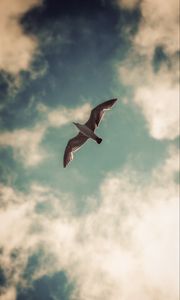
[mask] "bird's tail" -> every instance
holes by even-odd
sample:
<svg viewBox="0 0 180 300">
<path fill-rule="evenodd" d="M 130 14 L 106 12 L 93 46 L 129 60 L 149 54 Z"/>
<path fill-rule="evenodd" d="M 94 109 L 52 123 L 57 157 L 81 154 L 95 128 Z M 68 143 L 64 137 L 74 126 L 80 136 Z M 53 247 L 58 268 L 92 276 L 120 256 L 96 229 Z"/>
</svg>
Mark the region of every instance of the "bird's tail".
<svg viewBox="0 0 180 300">
<path fill-rule="evenodd" d="M 102 141 L 102 139 L 98 137 L 97 136 L 96 141 L 99 145 Z"/>
</svg>

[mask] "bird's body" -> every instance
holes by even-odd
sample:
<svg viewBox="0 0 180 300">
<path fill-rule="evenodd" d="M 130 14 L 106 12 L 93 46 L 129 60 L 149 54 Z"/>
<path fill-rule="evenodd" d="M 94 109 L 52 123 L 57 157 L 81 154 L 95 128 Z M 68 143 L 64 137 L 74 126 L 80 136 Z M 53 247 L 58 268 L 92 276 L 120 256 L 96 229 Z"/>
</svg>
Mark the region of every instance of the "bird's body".
<svg viewBox="0 0 180 300">
<path fill-rule="evenodd" d="M 64 154 L 64 167 L 66 167 L 69 162 L 73 159 L 73 152 L 77 151 L 86 141 L 90 138 L 94 140 L 99 144 L 102 142 L 102 139 L 97 136 L 94 132 L 96 128 L 98 126 L 104 115 L 105 110 L 109 110 L 114 104 L 117 100 L 118 99 L 112 99 L 107 101 L 100 104 L 93 109 L 92 110 L 90 116 L 88 120 L 85 124 L 73 123 L 80 131 L 74 138 L 70 139 L 66 147 Z"/>
<path fill-rule="evenodd" d="M 86 126 L 88 125 L 76 123 L 73 122 L 74 125 L 75 123 L 75 126 L 79 129 L 81 133 L 85 135 L 85 136 L 94 140 L 98 143 L 99 143 L 103 140 L 97 136 L 89 127 Z"/>
</svg>

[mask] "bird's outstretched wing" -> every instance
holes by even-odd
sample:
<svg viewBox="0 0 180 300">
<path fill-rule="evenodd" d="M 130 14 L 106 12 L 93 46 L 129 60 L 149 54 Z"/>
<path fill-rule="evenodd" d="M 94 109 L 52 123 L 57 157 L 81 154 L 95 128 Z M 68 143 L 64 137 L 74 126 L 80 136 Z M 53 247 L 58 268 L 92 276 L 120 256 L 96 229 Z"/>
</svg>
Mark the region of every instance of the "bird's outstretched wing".
<svg viewBox="0 0 180 300">
<path fill-rule="evenodd" d="M 69 140 L 65 149 L 64 156 L 64 169 L 73 158 L 73 152 L 77 151 L 83 144 L 87 141 L 88 137 L 84 135 L 80 132 L 75 136 L 75 137 Z"/>
<path fill-rule="evenodd" d="M 93 109 L 92 110 L 90 116 L 88 120 L 85 124 L 88 127 L 92 130 L 94 131 L 99 124 L 104 115 L 105 111 L 111 109 L 111 108 L 117 100 L 117 97 L 116 99 L 112 99 L 102 103 L 97 106 Z"/>
</svg>

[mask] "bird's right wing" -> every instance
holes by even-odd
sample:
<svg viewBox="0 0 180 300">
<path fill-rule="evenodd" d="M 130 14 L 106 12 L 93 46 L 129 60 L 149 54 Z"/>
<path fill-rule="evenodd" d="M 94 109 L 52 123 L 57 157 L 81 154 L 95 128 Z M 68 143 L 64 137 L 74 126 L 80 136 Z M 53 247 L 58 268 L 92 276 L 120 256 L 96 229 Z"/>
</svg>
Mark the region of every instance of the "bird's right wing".
<svg viewBox="0 0 180 300">
<path fill-rule="evenodd" d="M 75 136 L 75 137 L 69 140 L 65 149 L 64 156 L 64 161 L 63 159 L 64 167 L 65 167 L 70 163 L 68 162 L 72 161 L 73 157 L 73 152 L 77 151 L 83 144 L 87 141 L 88 137 L 84 135 L 80 132 Z"/>
<path fill-rule="evenodd" d="M 115 103 L 118 100 L 116 99 L 113 99 L 106 101 L 100 104 L 94 108 L 91 112 L 89 120 L 84 124 L 89 128 L 94 131 L 99 124 L 102 119 L 104 115 L 105 111 L 111 109 L 111 108 Z"/>
</svg>

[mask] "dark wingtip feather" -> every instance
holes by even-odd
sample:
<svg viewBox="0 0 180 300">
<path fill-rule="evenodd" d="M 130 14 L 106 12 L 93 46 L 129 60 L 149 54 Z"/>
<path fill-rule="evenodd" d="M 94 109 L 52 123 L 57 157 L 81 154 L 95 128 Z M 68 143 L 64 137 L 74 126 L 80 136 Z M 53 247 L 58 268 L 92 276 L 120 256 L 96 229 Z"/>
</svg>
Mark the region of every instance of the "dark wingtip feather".
<svg viewBox="0 0 180 300">
<path fill-rule="evenodd" d="M 66 165 L 65 160 L 63 160 L 63 166 L 65 169 Z"/>
<path fill-rule="evenodd" d="M 111 99 L 103 103 L 106 103 L 110 105 L 111 105 L 111 107 L 116 103 L 118 99 L 116 98 L 112 98 L 114 99 Z"/>
</svg>

